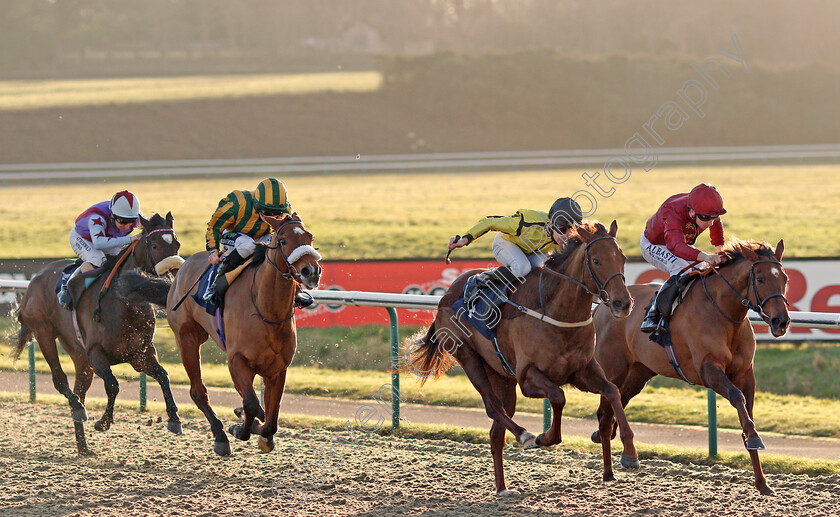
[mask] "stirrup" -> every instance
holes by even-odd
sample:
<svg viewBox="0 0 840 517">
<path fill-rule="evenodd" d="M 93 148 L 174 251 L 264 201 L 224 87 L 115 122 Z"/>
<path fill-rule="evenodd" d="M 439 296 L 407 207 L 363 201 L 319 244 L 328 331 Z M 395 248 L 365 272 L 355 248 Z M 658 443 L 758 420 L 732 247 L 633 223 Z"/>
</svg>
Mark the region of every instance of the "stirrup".
<svg viewBox="0 0 840 517">
<path fill-rule="evenodd" d="M 655 332 L 659 331 L 660 327 L 659 322 L 649 318 L 645 318 L 640 327 L 641 332 L 649 334 Z"/>
</svg>

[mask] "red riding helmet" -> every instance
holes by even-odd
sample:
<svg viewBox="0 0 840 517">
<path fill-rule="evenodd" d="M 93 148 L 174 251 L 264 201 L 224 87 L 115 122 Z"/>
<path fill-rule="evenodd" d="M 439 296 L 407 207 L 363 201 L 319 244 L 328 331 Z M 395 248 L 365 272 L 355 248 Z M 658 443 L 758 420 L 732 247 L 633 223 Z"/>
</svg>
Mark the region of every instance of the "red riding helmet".
<svg viewBox="0 0 840 517">
<path fill-rule="evenodd" d="M 727 213 L 723 206 L 723 201 L 721 196 L 714 186 L 707 184 L 700 184 L 693 188 L 689 194 L 688 203 L 690 208 L 692 208 L 697 214 L 719 216 Z"/>
</svg>

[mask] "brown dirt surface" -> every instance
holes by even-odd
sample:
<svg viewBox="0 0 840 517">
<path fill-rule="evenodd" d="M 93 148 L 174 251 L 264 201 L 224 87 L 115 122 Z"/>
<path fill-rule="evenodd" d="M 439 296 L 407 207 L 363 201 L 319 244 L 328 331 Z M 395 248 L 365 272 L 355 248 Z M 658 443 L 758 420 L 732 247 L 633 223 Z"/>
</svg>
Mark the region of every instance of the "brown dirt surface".
<svg viewBox="0 0 840 517">
<path fill-rule="evenodd" d="M 618 471 L 616 482 L 602 483 L 600 456 L 556 447 L 527 453 L 517 446 L 508 446 L 506 461 L 508 486 L 522 491 L 522 496 L 500 499 L 491 494 L 492 472 L 488 445 L 441 440 L 406 439 L 355 432 L 356 444 L 346 444 L 349 433 L 322 429 L 279 429 L 276 449 L 268 454 L 260 453 L 253 438 L 249 443 L 232 442 L 233 456 L 216 458 L 205 419 L 184 417 L 184 436 L 168 434 L 164 424 L 148 414 L 121 412 L 108 433 L 95 433 L 87 423 L 89 444 L 96 453 L 92 458 L 76 456 L 71 425 L 64 407 L 0 401 L 0 458 L 0 508 L 4 516 L 112 516 L 133 515 L 208 516 L 309 515 L 479 515 L 483 517 L 512 514 L 585 516 L 600 515 L 840 515 L 840 476 L 814 477 L 774 474 L 768 479 L 779 495 L 763 498 L 751 486 L 752 472 L 717 466 L 684 465 L 662 460 L 645 460 L 639 472 Z"/>
</svg>

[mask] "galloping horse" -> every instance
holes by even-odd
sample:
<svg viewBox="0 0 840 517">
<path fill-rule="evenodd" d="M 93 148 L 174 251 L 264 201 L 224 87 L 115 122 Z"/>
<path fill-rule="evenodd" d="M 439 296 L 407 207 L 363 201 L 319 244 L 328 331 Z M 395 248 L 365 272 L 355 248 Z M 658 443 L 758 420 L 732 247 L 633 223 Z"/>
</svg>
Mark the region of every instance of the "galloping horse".
<svg viewBox="0 0 840 517">
<path fill-rule="evenodd" d="M 263 453 L 273 450 L 280 404 L 285 384 L 286 373 L 296 351 L 296 332 L 293 303 L 298 283 L 310 289 L 318 287 L 322 270 L 319 264 L 320 254 L 312 247 L 313 237 L 296 213 L 281 219 L 266 217 L 274 232 L 261 263 L 248 265 L 226 291 L 223 317 L 225 342 L 219 337 L 213 317 L 188 294 L 208 266 L 208 253 L 204 252 L 193 254 L 179 271 L 171 288 L 160 281 L 137 278 L 124 287 L 126 291 L 142 291 L 152 283 L 147 300 L 167 307 L 168 319 L 175 336 L 191 384 L 190 395 L 209 421 L 215 441 L 213 450 L 220 456 L 231 455 L 230 444 L 222 425 L 209 403 L 207 391 L 201 375 L 200 347 L 210 336 L 227 353 L 228 365 L 235 387 L 243 400 L 244 422 L 230 427 L 230 433 L 240 440 L 248 440 L 252 433 L 259 434 L 258 444 Z M 261 407 L 253 386 L 255 375 L 262 376 L 265 386 L 265 412 Z M 172 310 L 183 299 L 183 304 Z M 261 426 L 258 419 L 265 419 Z"/>
<path fill-rule="evenodd" d="M 168 374 L 160 364 L 152 341 L 155 327 L 154 311 L 148 303 L 139 305 L 127 304 L 109 289 L 100 294 L 108 276 L 107 270 L 85 290 L 75 305 L 76 320 L 83 343 L 78 341 L 72 312 L 58 305 L 55 288 L 63 269 L 72 261 L 63 260 L 50 263 L 32 279 L 22 299 L 18 317 L 21 326 L 14 354 L 16 359 L 33 335 L 51 369 L 54 387 L 68 399 L 76 429 L 77 448 L 80 454 L 89 454 L 82 424 L 88 417 L 83 403 L 94 372 L 104 380 L 108 401 L 103 417 L 94 425 L 98 431 L 108 430 L 113 421 L 114 402 L 120 386 L 111 369 L 111 365 L 127 362 L 137 371 L 146 373 L 160 384 L 166 402 L 169 431 L 181 434 L 181 424 L 169 386 Z M 136 245 L 121 252 L 125 259 L 115 274 L 136 268 L 155 274 L 163 274 L 185 262 L 177 255 L 180 245 L 174 233 L 172 213 L 167 213 L 166 219 L 155 213 L 150 219 L 140 218 L 143 231 Z M 76 374 L 74 390 L 70 390 L 67 378 L 61 366 L 55 342 L 56 337 L 73 360 Z"/>
<path fill-rule="evenodd" d="M 585 222 L 559 252 L 550 257 L 541 269 L 533 270 L 508 298 L 512 301 L 502 309 L 497 334 L 501 354 L 515 371 L 515 376 L 508 374 L 490 341 L 458 321 L 459 315 L 452 307 L 463 291 L 467 279 L 479 271 L 470 271 L 460 276 L 441 299 L 435 320 L 423 337 L 408 345 L 403 369 L 418 375 L 424 384 L 430 374 L 439 377 L 457 360 L 482 397 L 488 415 L 493 421 L 490 433 L 496 495 L 503 496 L 519 493 L 505 487 L 503 462 L 504 434 L 508 429 L 526 449 L 561 443 L 561 415 L 566 400 L 561 385 L 570 384 L 579 389 L 604 395 L 612 404 L 618 417 L 622 440 L 625 446 L 621 464 L 637 468 L 638 462 L 630 428 L 624 415 L 618 389 L 608 380 L 594 358 L 595 330 L 591 317 L 592 296 L 598 296 L 617 319 L 630 315 L 632 300 L 624 282 L 623 270 L 626 259 L 616 242 L 617 223 L 613 220 L 609 233 L 602 224 Z M 536 437 L 512 420 L 516 406 L 516 383 L 526 397 L 549 399 L 553 410 L 553 423 L 547 432 Z M 611 456 L 605 451 L 603 480 L 614 480 Z M 541 308 L 542 315 L 531 309 Z M 523 309 L 532 310 L 529 317 Z"/>
<path fill-rule="evenodd" d="M 764 243 L 734 240 L 723 249 L 724 263 L 714 273 L 702 276 L 692 285 L 670 320 L 670 334 L 678 365 L 689 382 L 710 388 L 728 400 L 737 410 L 742 428 L 742 436 L 754 470 L 756 488 L 763 494 L 775 493 L 767 484 L 757 451 L 765 448 L 753 422 L 753 407 L 755 388 L 753 361 L 756 344 L 752 327 L 746 315 L 750 307 L 760 314 L 776 337 L 784 334 L 790 322 L 784 294 L 788 278 L 780 262 L 785 247 L 781 239 L 774 250 Z M 639 330 L 645 311 L 658 286 L 634 285 L 629 288 L 638 304 L 629 318 L 618 321 L 599 308 L 594 315 L 597 332 L 596 358 L 611 381 L 621 388 L 621 401 L 624 406 L 656 375 L 679 378 L 663 347 L 649 340 L 648 335 Z M 599 430 L 591 436 L 609 451 L 609 439 L 614 434 L 613 406 L 602 398 L 598 412 Z"/>
</svg>

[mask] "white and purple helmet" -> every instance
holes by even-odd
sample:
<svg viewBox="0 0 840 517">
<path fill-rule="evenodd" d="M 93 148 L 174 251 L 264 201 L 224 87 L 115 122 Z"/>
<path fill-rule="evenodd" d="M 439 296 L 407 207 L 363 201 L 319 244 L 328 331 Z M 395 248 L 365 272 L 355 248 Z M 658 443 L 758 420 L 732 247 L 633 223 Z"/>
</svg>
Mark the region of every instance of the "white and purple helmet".
<svg viewBox="0 0 840 517">
<path fill-rule="evenodd" d="M 125 219 L 138 219 L 140 212 L 140 204 L 138 198 L 132 193 L 128 191 L 120 191 L 113 196 L 110 202 L 109 208 L 113 216 Z"/>
</svg>

